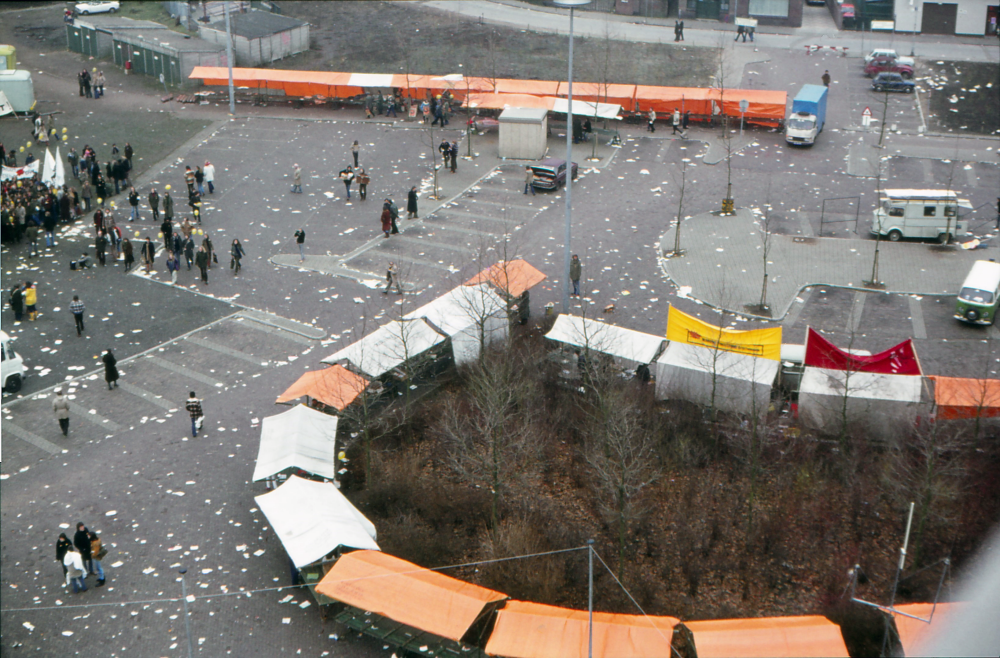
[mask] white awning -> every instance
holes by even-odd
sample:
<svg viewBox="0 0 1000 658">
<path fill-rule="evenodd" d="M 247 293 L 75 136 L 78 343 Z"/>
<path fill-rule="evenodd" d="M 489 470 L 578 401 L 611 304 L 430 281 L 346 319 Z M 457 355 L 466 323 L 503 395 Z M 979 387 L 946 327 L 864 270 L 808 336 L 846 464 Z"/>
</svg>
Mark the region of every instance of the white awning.
<svg viewBox="0 0 1000 658">
<path fill-rule="evenodd" d="M 656 359 L 663 347 L 666 338 L 621 327 L 596 320 L 571 315 L 559 314 L 552 328 L 544 337 L 559 342 L 603 353 L 626 360 L 635 364 L 650 364 Z"/>
<path fill-rule="evenodd" d="M 352 73 L 349 80 L 348 85 L 352 86 L 378 88 L 391 88 L 393 85 L 393 74 L 379 74 L 357 73 Z"/>
<path fill-rule="evenodd" d="M 332 365 L 346 360 L 358 370 L 371 378 L 378 378 L 409 360 L 418 356 L 446 339 L 422 320 L 393 321 L 352 344 L 321 361 Z"/>
<path fill-rule="evenodd" d="M 487 317 L 497 315 L 506 317 L 506 305 L 502 298 L 486 283 L 472 286 L 459 286 L 438 298 L 404 316 L 407 320 L 423 318 L 448 335 L 454 336 L 466 329 L 481 325 Z"/>
<path fill-rule="evenodd" d="M 619 119 L 619 115 L 621 111 L 621 105 L 616 104 L 596 103 L 574 99 L 573 104 L 573 114 L 578 116 L 603 118 L 610 119 Z M 556 98 L 553 103 L 552 111 L 558 113 L 566 113 L 568 106 L 568 99 Z"/>
<path fill-rule="evenodd" d="M 274 491 L 254 498 L 282 543 L 287 553 L 297 568 L 302 568 L 319 560 L 339 546 L 361 549 L 380 550 L 376 542 L 376 530 L 373 524 L 353 506 L 334 484 L 316 482 L 293 476 Z"/>
<path fill-rule="evenodd" d="M 853 398 L 911 403 L 920 403 L 923 383 L 921 376 L 857 372 L 852 372 L 812 367 L 805 367 L 800 386 L 800 393 L 840 398 L 844 396 L 846 382 L 848 397 Z"/>
<path fill-rule="evenodd" d="M 318 476 L 332 479 L 335 475 L 335 442 L 338 420 L 336 416 L 329 415 L 300 404 L 281 414 L 265 418 L 262 423 L 259 451 L 252 481 L 259 481 L 291 467 L 296 467 Z"/>
</svg>

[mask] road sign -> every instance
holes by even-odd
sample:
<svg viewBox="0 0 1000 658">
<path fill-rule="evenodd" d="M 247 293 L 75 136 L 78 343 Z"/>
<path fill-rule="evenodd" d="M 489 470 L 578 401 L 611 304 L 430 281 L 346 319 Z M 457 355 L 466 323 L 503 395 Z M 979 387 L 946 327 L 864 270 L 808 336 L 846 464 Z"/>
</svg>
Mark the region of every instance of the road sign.
<svg viewBox="0 0 1000 658">
<path fill-rule="evenodd" d="M 741 99 L 739 105 L 739 106 L 741 113 L 745 113 L 748 109 L 749 105 L 749 103 L 747 99 Z"/>
<path fill-rule="evenodd" d="M 863 112 L 862 115 L 864 117 L 871 117 L 872 115 L 872 111 L 871 113 L 870 107 L 866 107 Z"/>
<path fill-rule="evenodd" d="M 166 82 L 165 81 L 165 77 L 163 73 L 159 74 L 159 81 L 162 83 Z"/>
</svg>

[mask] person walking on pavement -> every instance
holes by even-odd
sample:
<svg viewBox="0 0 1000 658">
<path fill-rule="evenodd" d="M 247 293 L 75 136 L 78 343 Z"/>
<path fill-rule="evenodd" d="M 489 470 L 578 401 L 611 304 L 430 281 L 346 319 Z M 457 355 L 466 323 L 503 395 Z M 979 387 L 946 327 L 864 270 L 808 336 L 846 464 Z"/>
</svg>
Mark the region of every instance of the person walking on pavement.
<svg viewBox="0 0 1000 658">
<path fill-rule="evenodd" d="M 139 218 L 138 206 L 139 204 L 139 196 L 134 187 L 131 187 L 128 198 L 131 209 L 130 223 Z"/>
<path fill-rule="evenodd" d="M 752 26 L 748 26 L 747 31 L 748 37 L 749 35 L 750 42 L 754 42 L 755 28 L 755 26 L 750 25 Z"/>
<path fill-rule="evenodd" d="M 245 255 L 245 251 L 238 239 L 234 239 L 231 245 L 231 267 L 234 275 L 239 274 L 241 267 L 241 258 Z"/>
<path fill-rule="evenodd" d="M 177 256 L 169 247 L 166 251 L 166 265 L 171 278 L 171 285 L 176 285 L 177 281 L 177 272 L 180 266 L 179 258 Z"/>
<path fill-rule="evenodd" d="M 358 140 L 355 140 L 351 146 L 350 151 L 353 157 L 354 165 L 356 169 L 359 165 L 359 152 L 360 148 Z"/>
<path fill-rule="evenodd" d="M 578 297 L 580 296 L 580 290 L 579 286 L 582 273 L 582 264 L 577 255 L 573 254 L 570 266 L 570 278 L 572 283 L 573 289 L 572 295 Z"/>
<path fill-rule="evenodd" d="M 684 36 L 683 32 L 684 28 L 684 21 L 680 21 L 675 23 L 675 41 L 684 41 Z"/>
<path fill-rule="evenodd" d="M 399 234 L 399 230 L 397 224 L 399 213 L 398 208 L 392 199 L 386 199 L 386 203 L 388 203 L 390 215 L 391 234 Z"/>
<path fill-rule="evenodd" d="M 70 310 L 74 317 L 78 337 L 81 336 L 85 328 L 83 316 L 85 309 L 84 303 L 80 300 L 78 295 L 74 295 L 69 307 Z"/>
<path fill-rule="evenodd" d="M 355 177 L 353 169 L 349 164 L 345 169 L 340 171 L 339 174 L 340 179 L 344 182 L 346 191 L 346 197 L 349 202 L 351 197 L 350 193 L 351 189 L 351 185 Z"/>
<path fill-rule="evenodd" d="M 74 547 L 72 542 L 65 533 L 60 533 L 56 546 L 56 560 L 62 568 L 65 579 L 66 578 L 68 570 L 64 560 L 66 553 Z"/>
<path fill-rule="evenodd" d="M 93 190 L 90 179 L 85 177 L 82 183 L 80 195 L 84 202 L 84 211 L 89 212 L 92 206 Z"/>
<path fill-rule="evenodd" d="M 681 126 L 681 114 L 679 109 L 675 109 L 672 116 L 672 126 L 673 130 L 672 134 L 677 134 Z M 683 132 L 681 133 L 683 138 Z"/>
<path fill-rule="evenodd" d="M 119 377 L 119 372 L 116 366 L 117 361 L 113 354 L 111 349 L 108 349 L 102 358 L 105 371 L 105 379 L 109 390 L 118 386 L 117 381 Z"/>
<path fill-rule="evenodd" d="M 457 169 L 457 163 L 458 151 L 457 140 L 453 140 L 450 145 L 449 149 L 450 163 L 450 169 L 452 173 L 456 173 Z"/>
<path fill-rule="evenodd" d="M 825 87 L 829 87 L 831 82 L 831 77 L 828 70 L 825 70 L 821 78 L 822 82 Z"/>
<path fill-rule="evenodd" d="M 418 218 L 418 200 L 417 187 L 413 185 L 407 195 L 407 204 L 408 220 Z"/>
<path fill-rule="evenodd" d="M 304 249 L 305 233 L 304 228 L 300 228 L 294 233 L 294 237 L 296 241 L 298 248 L 300 256 L 300 262 L 304 262 Z"/>
<path fill-rule="evenodd" d="M 129 142 L 126 142 L 123 153 L 130 166 L 131 165 L 133 156 L 134 155 L 134 151 Z"/>
<path fill-rule="evenodd" d="M 165 249 L 171 249 L 173 240 L 173 225 L 170 219 L 165 219 L 160 226 L 160 228 L 163 238 Z"/>
<path fill-rule="evenodd" d="M 200 166 L 196 167 L 195 176 L 195 180 L 199 197 L 200 196 L 204 196 L 204 186 L 205 176 L 203 171 Z"/>
<path fill-rule="evenodd" d="M 192 435 L 197 438 L 198 430 L 202 427 L 204 415 L 202 408 L 202 401 L 197 398 L 194 391 L 190 391 L 190 395 L 186 403 L 185 407 L 189 414 L 191 421 Z"/>
<path fill-rule="evenodd" d="M 190 236 L 183 240 L 183 249 L 188 271 L 190 271 L 195 257 L 195 245 L 194 241 Z"/>
<path fill-rule="evenodd" d="M 104 231 L 100 230 L 95 241 L 95 252 L 98 260 L 102 267 L 106 265 L 106 252 L 108 244 L 108 240 Z"/>
<path fill-rule="evenodd" d="M 388 201 L 383 204 L 382 212 L 380 217 L 381 227 L 384 234 L 384 238 L 389 238 L 392 227 L 392 224 Z"/>
<path fill-rule="evenodd" d="M 208 282 L 208 268 L 209 256 L 204 243 L 199 249 L 195 258 L 195 262 L 201 273 L 201 279 L 207 286 Z"/>
<path fill-rule="evenodd" d="M 386 286 L 383 290 L 382 293 L 387 295 L 394 283 L 398 294 L 403 294 L 400 283 L 398 269 L 394 262 L 390 262 L 387 269 L 386 280 Z"/>
<path fill-rule="evenodd" d="M 86 572 L 82 557 L 75 547 L 71 546 L 66 551 L 63 558 L 63 562 L 66 573 L 67 582 L 72 585 L 74 594 L 88 590 L 85 581 Z"/>
<path fill-rule="evenodd" d="M 66 156 L 68 163 L 69 161 L 74 178 L 79 179 L 79 156 L 76 151 L 75 147 L 70 149 L 70 152 Z"/>
<path fill-rule="evenodd" d="M 742 36 L 745 42 L 745 29 L 743 25 L 738 25 L 735 41 L 739 41 L 740 37 Z"/>
<path fill-rule="evenodd" d="M 365 201 L 367 197 L 367 187 L 370 182 L 370 177 L 364 167 L 360 167 L 356 177 L 359 185 L 359 197 L 361 201 Z"/>
<path fill-rule="evenodd" d="M 215 168 L 213 164 L 206 160 L 204 166 L 203 172 L 205 185 L 207 183 L 209 194 L 214 194 L 214 184 Z"/>
<path fill-rule="evenodd" d="M 184 178 L 187 189 L 189 197 L 195 190 L 195 173 L 191 170 L 190 166 L 186 166 L 185 169 Z"/>
<path fill-rule="evenodd" d="M 55 396 L 52 402 L 52 408 L 64 436 L 68 436 L 69 424 L 69 416 L 70 408 L 68 399 L 63 395 L 61 387 L 54 390 Z"/>
<path fill-rule="evenodd" d="M 154 264 L 156 248 L 149 236 L 147 236 L 142 246 L 140 254 L 147 274 L 150 272 Z"/>
<path fill-rule="evenodd" d="M 302 193 L 302 189 L 301 185 L 302 179 L 302 172 L 301 167 L 297 164 L 293 164 L 293 184 L 291 189 L 291 193 Z"/>
<path fill-rule="evenodd" d="M 29 320 L 32 321 L 36 320 L 38 314 L 37 309 L 37 287 L 30 281 L 25 281 L 24 296 L 25 309 Z"/>
<path fill-rule="evenodd" d="M 122 238 L 122 252 L 123 256 L 124 272 L 128 273 L 135 261 L 134 256 L 132 242 L 127 238 Z"/>
<path fill-rule="evenodd" d="M 683 115 L 682 122 L 682 128 L 685 134 L 687 130 L 689 125 L 690 118 L 690 114 L 691 114 L 690 110 L 686 110 Z"/>
<path fill-rule="evenodd" d="M 89 574 L 98 576 L 96 587 L 104 586 L 105 576 L 100 560 L 97 556 L 102 548 L 100 540 L 97 535 L 89 530 L 82 521 L 77 523 L 76 527 L 77 529 L 73 541 L 74 546 L 79 552 Z"/>
<path fill-rule="evenodd" d="M 650 109 L 647 120 L 647 131 L 655 133 L 655 123 L 657 115 L 654 109 Z"/>
<path fill-rule="evenodd" d="M 533 184 L 535 178 L 533 170 L 531 166 L 527 166 L 525 174 L 525 184 L 523 194 L 527 195 L 530 192 L 534 197 L 536 194 Z"/>
<path fill-rule="evenodd" d="M 205 248 L 207 256 L 207 268 L 211 270 L 213 263 L 219 263 L 214 251 L 214 246 L 211 240 L 210 235 L 206 233 L 202 241 L 202 246 Z"/>
<path fill-rule="evenodd" d="M 168 189 L 165 193 L 163 200 L 164 217 L 167 219 L 172 219 L 174 214 L 173 209 L 173 200 Z"/>
<path fill-rule="evenodd" d="M 159 221 L 159 196 L 156 189 L 154 187 L 148 195 L 148 202 L 151 209 L 153 220 L 154 222 Z"/>
<path fill-rule="evenodd" d="M 15 322 L 20 322 L 24 312 L 24 298 L 22 284 L 16 284 L 12 289 L 10 295 L 9 302 L 15 316 Z"/>
</svg>

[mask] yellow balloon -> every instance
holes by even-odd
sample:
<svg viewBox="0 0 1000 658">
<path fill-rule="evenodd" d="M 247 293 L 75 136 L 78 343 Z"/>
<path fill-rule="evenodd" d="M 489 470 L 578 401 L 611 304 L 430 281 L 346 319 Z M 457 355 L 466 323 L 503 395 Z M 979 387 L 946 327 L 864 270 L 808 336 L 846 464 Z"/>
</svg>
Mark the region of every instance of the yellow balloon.
<svg viewBox="0 0 1000 658">
<path fill-rule="evenodd" d="M 62 130 L 63 133 L 67 133 L 68 132 L 68 128 L 64 127 Z"/>
<path fill-rule="evenodd" d="M 99 198 L 97 200 L 97 204 L 100 205 L 103 203 L 103 199 Z"/>
<path fill-rule="evenodd" d="M 168 192 L 171 188 L 171 185 L 167 184 L 165 187 L 165 188 Z"/>
<path fill-rule="evenodd" d="M 56 130 L 54 127 L 50 132 L 50 135 L 55 135 L 57 131 Z"/>
<path fill-rule="evenodd" d="M 22 146 L 19 148 L 19 152 L 24 152 L 25 148 L 26 147 Z"/>
<path fill-rule="evenodd" d="M 135 232 L 135 236 L 137 239 L 140 235 L 140 232 L 138 231 Z"/>
<path fill-rule="evenodd" d="M 161 232 L 159 232 L 157 236 L 158 239 L 162 239 L 163 237 L 163 233 Z"/>
<path fill-rule="evenodd" d="M 32 142 L 30 141 L 29 140 L 26 144 L 26 147 L 29 148 L 32 146 Z"/>
<path fill-rule="evenodd" d="M 95 73 L 97 72 L 97 68 L 95 66 L 92 70 L 92 72 L 96 72 Z"/>
<path fill-rule="evenodd" d="M 68 141 L 68 135 L 63 135 L 62 140 L 65 141 L 63 142 Z"/>
</svg>

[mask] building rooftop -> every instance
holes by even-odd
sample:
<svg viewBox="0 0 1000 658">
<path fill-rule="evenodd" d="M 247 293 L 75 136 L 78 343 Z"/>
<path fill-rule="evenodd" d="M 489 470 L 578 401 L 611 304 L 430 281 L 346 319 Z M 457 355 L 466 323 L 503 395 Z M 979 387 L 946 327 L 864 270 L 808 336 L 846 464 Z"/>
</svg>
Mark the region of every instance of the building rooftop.
<svg viewBox="0 0 1000 658">
<path fill-rule="evenodd" d="M 179 52 L 219 52 L 225 50 L 225 46 L 217 44 L 195 37 L 190 37 L 180 33 L 168 30 L 158 31 L 142 34 L 130 31 L 114 31 L 114 39 L 135 45 L 141 45 L 152 46 L 161 45 Z"/>
<path fill-rule="evenodd" d="M 234 13 L 230 15 L 232 35 L 252 39 L 268 36 L 305 25 L 306 23 L 297 19 L 268 12 L 255 10 L 245 13 Z M 222 20 L 211 23 L 207 28 L 224 32 L 226 23 Z"/>
<path fill-rule="evenodd" d="M 126 30 L 133 30 L 137 29 L 150 30 L 167 30 L 166 26 L 160 23 L 143 20 L 136 20 L 121 16 L 109 14 L 102 15 L 76 16 L 74 24 L 84 27 L 89 27 L 103 31 Z"/>
</svg>

